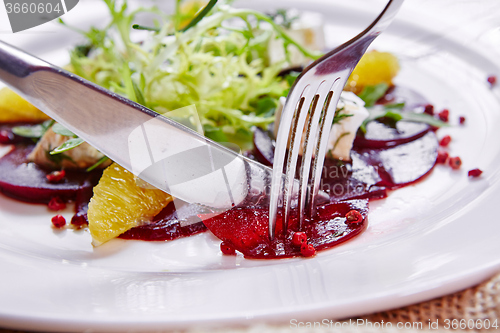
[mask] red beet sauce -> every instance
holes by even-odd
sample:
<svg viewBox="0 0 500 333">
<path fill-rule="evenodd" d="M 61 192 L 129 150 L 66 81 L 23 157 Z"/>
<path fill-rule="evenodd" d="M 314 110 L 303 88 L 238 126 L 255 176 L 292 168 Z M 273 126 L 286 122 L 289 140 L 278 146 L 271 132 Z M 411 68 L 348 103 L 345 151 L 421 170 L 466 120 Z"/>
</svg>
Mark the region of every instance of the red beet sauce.
<svg viewBox="0 0 500 333">
<path fill-rule="evenodd" d="M 269 238 L 268 229 L 268 208 L 243 208 L 237 207 L 223 213 L 210 218 L 211 215 L 204 215 L 204 223 L 213 234 L 224 242 L 242 253 L 248 258 L 263 259 L 292 257 L 301 255 L 301 248 L 292 243 L 293 230 L 297 230 L 297 218 L 292 218 L 287 232 L 283 235 L 281 214 L 278 215 L 276 237 L 272 242 Z M 317 216 L 313 220 L 306 219 L 301 230 L 308 236 L 308 243 L 314 246 L 315 250 L 320 250 L 332 247 L 350 239 L 363 231 L 367 226 L 368 200 L 348 200 L 329 204 L 319 207 Z M 352 210 L 358 210 L 364 218 L 360 223 L 346 223 L 346 213 Z"/>
<path fill-rule="evenodd" d="M 132 239 L 154 241 L 161 241 L 172 240 L 183 237 L 189 236 L 206 231 L 207 229 L 198 216 L 200 214 L 205 214 L 209 211 L 197 205 L 178 202 L 170 202 L 153 220 L 151 224 L 132 228 L 118 237 L 125 239 Z"/>
</svg>

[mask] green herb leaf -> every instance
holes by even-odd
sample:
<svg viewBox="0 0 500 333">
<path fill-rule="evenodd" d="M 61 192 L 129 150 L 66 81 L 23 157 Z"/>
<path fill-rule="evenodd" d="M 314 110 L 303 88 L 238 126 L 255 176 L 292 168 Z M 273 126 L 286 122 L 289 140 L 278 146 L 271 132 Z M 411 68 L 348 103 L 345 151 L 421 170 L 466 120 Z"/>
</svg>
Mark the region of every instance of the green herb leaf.
<svg viewBox="0 0 500 333">
<path fill-rule="evenodd" d="M 428 124 L 435 127 L 449 127 L 450 125 L 428 114 L 423 113 L 405 112 L 401 112 L 402 116 L 402 120 L 417 122 L 427 123 Z"/>
<path fill-rule="evenodd" d="M 352 114 L 347 114 L 341 113 L 346 109 L 343 107 L 341 108 L 336 110 L 335 113 L 334 118 L 332 124 L 334 124 L 338 123 L 344 119 L 350 117 L 354 115 Z"/>
<path fill-rule="evenodd" d="M 20 136 L 31 138 L 40 138 L 43 134 L 45 131 L 41 125 L 36 125 L 32 126 L 17 126 L 12 129 L 13 133 Z"/>
<path fill-rule="evenodd" d="M 333 124 L 339 123 L 341 121 L 346 118 L 351 117 L 354 115 L 352 114 L 342 114 L 338 113 L 336 114 L 335 115 L 333 120 Z"/>
<path fill-rule="evenodd" d="M 290 29 L 293 23 L 299 19 L 299 16 L 295 15 L 291 16 L 289 11 L 285 9 L 277 9 L 275 14 L 271 14 L 270 16 L 273 20 L 276 23 L 282 26 L 287 29 Z"/>
<path fill-rule="evenodd" d="M 404 117 L 402 113 L 395 110 L 387 110 L 387 111 L 384 116 L 386 118 L 388 118 L 395 122 L 397 122 L 403 119 Z"/>
<path fill-rule="evenodd" d="M 384 107 L 386 109 L 397 109 L 402 110 L 405 106 L 405 102 L 403 102 L 399 103 L 385 104 Z"/>
<path fill-rule="evenodd" d="M 369 110 L 370 115 L 363 123 L 359 128 L 364 132 L 366 132 L 366 125 L 371 121 L 381 118 L 387 118 L 395 122 L 402 120 L 407 121 L 426 123 L 432 126 L 437 127 L 446 127 L 450 125 L 437 119 L 430 115 L 423 113 L 418 113 L 407 111 L 401 111 L 397 109 L 373 108 Z"/>
<path fill-rule="evenodd" d="M 28 126 L 17 126 L 12 129 L 13 133 L 20 136 L 31 138 L 41 138 L 46 131 L 54 124 L 54 120 L 48 120 L 40 124 Z"/>
<path fill-rule="evenodd" d="M 62 153 L 61 154 L 51 155 L 50 153 L 50 149 L 45 151 L 46 158 L 52 162 L 52 163 L 58 167 L 60 167 L 65 160 L 69 161 L 74 164 L 76 165 L 76 163 L 71 157 L 66 155 Z"/>
<path fill-rule="evenodd" d="M 181 30 L 183 32 L 187 31 L 189 29 L 194 26 L 206 16 L 215 5 L 216 4 L 218 0 L 210 0 L 209 2 L 199 13 L 192 21 Z"/>
<path fill-rule="evenodd" d="M 72 132 L 60 124 L 59 123 L 55 123 L 52 127 L 52 130 L 57 134 L 70 137 L 76 137 L 76 135 Z"/>
<path fill-rule="evenodd" d="M 78 146 L 84 142 L 84 140 L 80 138 L 73 138 L 63 143 L 63 144 L 51 151 L 50 150 L 50 155 L 60 154 L 61 153 L 69 150 L 74 148 Z"/>
<path fill-rule="evenodd" d="M 133 80 L 131 80 L 133 89 L 135 94 L 137 103 L 141 104 L 142 105 L 146 106 L 146 102 L 141 90 L 139 88 Z"/>
<path fill-rule="evenodd" d="M 365 86 L 361 92 L 358 96 L 365 102 L 365 107 L 370 107 L 374 105 L 378 99 L 379 99 L 384 96 L 387 91 L 389 87 L 386 83 L 382 83 L 372 86 Z"/>
<path fill-rule="evenodd" d="M 86 169 L 86 172 L 89 172 L 95 169 L 100 165 L 110 159 L 106 156 L 103 156 L 102 158 L 98 160 L 95 164 Z"/>
<path fill-rule="evenodd" d="M 203 126 L 205 136 L 210 139 L 217 142 L 228 142 L 229 140 L 227 136 L 220 127 L 216 127 L 209 125 L 204 125 L 204 128 Z"/>
<path fill-rule="evenodd" d="M 133 29 L 138 30 L 144 30 L 158 32 L 160 31 L 160 29 L 155 27 L 150 27 L 144 26 L 137 24 L 133 24 L 132 27 Z"/>
<path fill-rule="evenodd" d="M 274 115 L 276 108 L 278 104 L 276 99 L 275 98 L 267 97 L 263 97 L 257 101 L 257 107 L 256 114 L 260 116 L 267 117 L 271 117 Z"/>
<path fill-rule="evenodd" d="M 292 86 L 298 77 L 301 73 L 296 71 L 292 71 L 285 76 L 285 80 L 286 80 L 290 87 Z"/>
<path fill-rule="evenodd" d="M 287 74 L 284 78 L 284 81 L 286 81 L 289 87 L 289 89 L 285 90 L 282 96 L 285 97 L 287 97 L 291 87 L 292 87 L 294 83 L 297 80 L 298 76 L 302 73 L 295 71 L 291 71 L 291 72 Z"/>
</svg>

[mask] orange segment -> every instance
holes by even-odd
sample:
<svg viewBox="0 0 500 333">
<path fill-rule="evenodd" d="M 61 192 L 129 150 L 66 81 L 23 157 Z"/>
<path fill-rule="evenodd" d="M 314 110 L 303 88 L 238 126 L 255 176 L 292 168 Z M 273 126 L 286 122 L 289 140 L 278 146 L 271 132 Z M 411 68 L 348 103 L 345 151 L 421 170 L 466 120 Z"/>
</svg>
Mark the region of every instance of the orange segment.
<svg viewBox="0 0 500 333">
<path fill-rule="evenodd" d="M 5 88 L 0 89 L 0 122 L 37 122 L 45 120 L 50 119 L 49 117 L 25 100 L 20 96 L 10 89 L 5 87 Z"/>
<path fill-rule="evenodd" d="M 115 163 L 105 170 L 98 184 L 94 189 L 94 194 L 90 202 L 88 212 L 89 229 L 92 236 L 94 245 L 99 245 L 109 240 L 118 236 L 131 228 L 148 222 L 162 210 L 172 199 L 170 195 L 158 189 L 144 188 L 137 185 L 135 176 L 130 172 Z"/>
<path fill-rule="evenodd" d="M 392 80 L 397 74 L 400 68 L 398 58 L 389 52 L 370 51 L 363 56 L 348 80 L 346 88 L 358 94 L 364 86 L 375 85 L 382 83 L 387 83 L 388 85 L 392 85 Z"/>
</svg>

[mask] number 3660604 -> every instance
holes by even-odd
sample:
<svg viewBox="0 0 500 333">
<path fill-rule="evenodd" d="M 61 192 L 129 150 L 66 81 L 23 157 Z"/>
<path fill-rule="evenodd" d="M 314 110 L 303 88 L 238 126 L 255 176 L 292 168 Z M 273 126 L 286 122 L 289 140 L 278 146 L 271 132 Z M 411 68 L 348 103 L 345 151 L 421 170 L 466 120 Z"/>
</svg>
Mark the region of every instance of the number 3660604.
<svg viewBox="0 0 500 333">
<path fill-rule="evenodd" d="M 491 328 L 495 330 L 499 328 L 498 321 L 497 319 L 493 320 L 485 319 L 476 319 L 478 320 L 471 319 L 467 320 L 463 319 L 461 320 L 455 319 L 451 320 L 446 318 L 443 325 L 445 329 L 485 329 L 487 330 Z"/>
<path fill-rule="evenodd" d="M 58 2 L 54 7 L 51 3 L 9 3 L 5 2 L 6 9 L 8 14 L 13 13 L 26 13 L 24 14 L 31 13 L 31 14 L 38 13 L 50 13 L 54 12 L 59 13 L 62 11 Z"/>
</svg>

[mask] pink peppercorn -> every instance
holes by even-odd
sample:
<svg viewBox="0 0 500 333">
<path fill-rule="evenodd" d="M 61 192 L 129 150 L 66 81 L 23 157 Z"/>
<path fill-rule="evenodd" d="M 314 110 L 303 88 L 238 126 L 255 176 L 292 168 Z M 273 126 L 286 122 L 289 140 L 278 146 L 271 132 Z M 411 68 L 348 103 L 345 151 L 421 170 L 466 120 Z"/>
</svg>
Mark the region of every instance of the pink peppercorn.
<svg viewBox="0 0 500 333">
<path fill-rule="evenodd" d="M 0 133 L 0 143 L 4 143 L 4 144 L 8 143 L 13 139 L 13 135 L 7 131 L 5 130 L 1 130 Z"/>
<path fill-rule="evenodd" d="M 492 75 L 487 78 L 488 84 L 489 82 L 491 86 L 492 86 L 496 85 L 497 79 L 495 75 Z"/>
<path fill-rule="evenodd" d="M 51 210 L 56 211 L 62 210 L 66 208 L 66 204 L 61 198 L 57 197 L 53 197 L 49 202 L 48 204 L 48 208 Z"/>
<path fill-rule="evenodd" d="M 51 221 L 54 227 L 57 228 L 61 228 L 65 226 L 66 225 L 66 221 L 64 217 L 63 216 L 58 214 L 53 217 L 52 217 Z"/>
<path fill-rule="evenodd" d="M 346 223 L 358 223 L 362 222 L 363 218 L 363 217 L 360 212 L 359 212 L 356 210 L 352 210 L 345 214 L 346 219 Z"/>
<path fill-rule="evenodd" d="M 431 116 L 434 115 L 434 106 L 432 104 L 428 104 L 426 105 L 425 105 L 424 109 L 424 113 L 431 115 Z"/>
<path fill-rule="evenodd" d="M 461 125 L 465 123 L 466 119 L 464 116 L 460 116 L 459 118 L 459 122 Z"/>
<path fill-rule="evenodd" d="M 448 122 L 449 118 L 449 110 L 447 109 L 443 109 L 439 114 L 438 112 L 438 116 L 440 120 L 444 122 Z"/>
<path fill-rule="evenodd" d="M 307 242 L 307 236 L 305 232 L 302 232 L 298 231 L 300 232 L 295 232 L 292 237 L 292 244 L 297 245 L 295 246 L 300 246 Z"/>
<path fill-rule="evenodd" d="M 304 243 L 301 247 L 301 254 L 305 257 L 310 257 L 315 255 L 316 253 L 316 251 L 313 245 L 306 243 Z"/>
<path fill-rule="evenodd" d="M 455 170 L 460 168 L 462 163 L 460 157 L 451 157 L 448 162 L 452 169 L 456 169 Z"/>
<path fill-rule="evenodd" d="M 86 213 L 81 212 L 74 214 L 71 220 L 71 225 L 72 225 L 78 228 L 82 228 L 83 226 L 88 224 L 87 215 Z"/>
<path fill-rule="evenodd" d="M 236 253 L 234 247 L 233 247 L 229 244 L 225 242 L 222 242 L 220 245 L 221 252 L 226 255 L 235 255 Z"/>
<path fill-rule="evenodd" d="M 62 171 L 54 171 L 49 174 L 46 175 L 46 178 L 49 182 L 54 183 L 60 182 L 65 176 L 65 170 L 60 170 Z"/>
<path fill-rule="evenodd" d="M 443 147 L 447 147 L 451 141 L 451 137 L 448 135 L 444 136 L 439 142 L 439 145 Z"/>
<path fill-rule="evenodd" d="M 468 176 L 471 177 L 478 177 L 482 174 L 482 170 L 481 170 L 478 168 L 474 169 L 468 171 Z"/>
<path fill-rule="evenodd" d="M 437 157 L 436 159 L 436 163 L 441 164 L 445 164 L 449 156 L 448 152 L 442 151 L 438 151 Z"/>
</svg>

